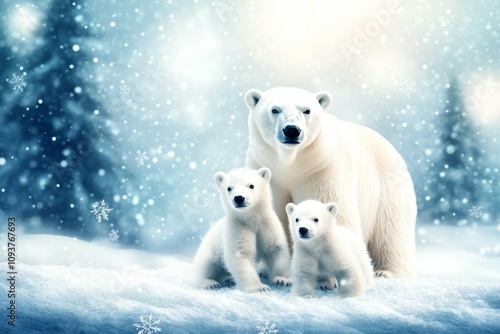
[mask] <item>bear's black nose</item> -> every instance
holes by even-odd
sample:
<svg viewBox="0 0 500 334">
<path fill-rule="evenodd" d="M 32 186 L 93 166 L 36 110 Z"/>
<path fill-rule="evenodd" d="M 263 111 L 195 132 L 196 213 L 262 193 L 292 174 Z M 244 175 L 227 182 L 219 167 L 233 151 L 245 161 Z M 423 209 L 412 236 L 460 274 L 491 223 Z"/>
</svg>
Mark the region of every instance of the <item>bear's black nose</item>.
<svg viewBox="0 0 500 334">
<path fill-rule="evenodd" d="M 294 125 L 287 125 L 283 130 L 284 135 L 289 139 L 297 139 L 301 133 L 301 131 L 299 127 Z"/>
<path fill-rule="evenodd" d="M 300 235 L 303 236 L 307 234 L 308 233 L 308 229 L 304 227 L 300 227 L 299 230 Z"/>
<path fill-rule="evenodd" d="M 242 196 L 239 195 L 234 197 L 234 202 L 237 204 L 242 204 L 244 202 L 245 198 Z"/>
</svg>

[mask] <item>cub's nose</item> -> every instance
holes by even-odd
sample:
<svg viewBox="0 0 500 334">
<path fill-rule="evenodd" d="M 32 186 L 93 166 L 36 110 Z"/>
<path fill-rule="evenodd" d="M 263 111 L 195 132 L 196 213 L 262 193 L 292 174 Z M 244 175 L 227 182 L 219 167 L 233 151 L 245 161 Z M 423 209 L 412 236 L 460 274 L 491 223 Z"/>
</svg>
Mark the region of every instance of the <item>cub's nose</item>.
<svg viewBox="0 0 500 334">
<path fill-rule="evenodd" d="M 308 229 L 304 227 L 300 227 L 299 230 L 300 235 L 303 236 L 307 234 L 308 233 Z"/>
<path fill-rule="evenodd" d="M 239 195 L 234 197 L 234 202 L 237 204 L 242 204 L 244 202 L 245 198 L 243 196 Z"/>
<path fill-rule="evenodd" d="M 283 130 L 284 136 L 290 139 L 294 139 L 298 138 L 301 133 L 301 131 L 299 127 L 295 125 L 287 125 Z"/>
</svg>

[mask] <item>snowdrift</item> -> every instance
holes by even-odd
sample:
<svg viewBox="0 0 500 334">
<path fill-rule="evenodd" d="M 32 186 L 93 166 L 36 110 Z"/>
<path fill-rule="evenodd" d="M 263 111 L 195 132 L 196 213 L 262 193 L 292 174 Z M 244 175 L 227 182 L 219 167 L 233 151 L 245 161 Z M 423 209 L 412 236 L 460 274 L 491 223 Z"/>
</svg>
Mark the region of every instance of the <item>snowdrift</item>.
<svg viewBox="0 0 500 334">
<path fill-rule="evenodd" d="M 419 271 L 425 273 L 415 280 L 397 279 L 377 279 L 373 287 L 361 298 L 340 299 L 335 292 L 321 293 L 314 299 L 304 299 L 291 296 L 289 288 L 275 288 L 268 294 L 247 294 L 228 287 L 217 291 L 202 291 L 192 288 L 189 283 L 191 268 L 190 259 L 186 259 L 110 247 L 59 236 L 47 235 L 25 235 L 20 238 L 16 301 L 17 309 L 16 327 L 8 326 L 3 314 L 0 333 L 156 333 L 159 328 L 164 333 L 430 333 L 500 333 L 500 287 L 498 253 L 491 252 L 490 256 L 484 256 L 474 248 L 463 247 L 456 254 L 462 256 L 466 261 L 452 267 L 452 276 L 466 280 L 471 278 L 461 273 L 474 272 L 472 277 L 477 277 L 484 270 L 487 282 L 472 282 L 452 280 L 441 272 L 433 278 L 429 273 L 436 264 L 426 267 L 422 263 L 434 257 L 434 261 L 455 251 L 440 246 L 439 240 L 451 238 L 455 244 L 458 239 L 470 244 L 471 237 L 466 235 L 453 238 L 448 229 L 441 228 L 427 232 L 425 247 L 419 246 Z M 499 232 L 485 231 L 478 240 L 484 243 L 497 241 Z M 6 288 L 2 284 L 2 292 L 5 297 Z M 6 262 L 1 262 L 0 267 L 6 268 Z M 4 301 L 2 308 L 6 314 Z"/>
</svg>

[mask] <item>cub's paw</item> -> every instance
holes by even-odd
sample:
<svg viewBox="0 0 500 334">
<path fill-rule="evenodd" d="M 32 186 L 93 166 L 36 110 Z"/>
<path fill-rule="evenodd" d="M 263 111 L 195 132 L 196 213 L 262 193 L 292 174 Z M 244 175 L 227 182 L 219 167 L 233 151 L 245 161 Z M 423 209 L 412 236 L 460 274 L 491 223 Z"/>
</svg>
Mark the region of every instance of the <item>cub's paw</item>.
<svg viewBox="0 0 500 334">
<path fill-rule="evenodd" d="M 259 292 L 267 292 L 271 291 L 270 287 L 268 285 L 262 284 L 258 284 L 256 285 L 250 286 L 243 289 L 246 292 L 252 293 Z"/>
<path fill-rule="evenodd" d="M 287 286 L 287 287 L 291 286 L 291 279 L 286 277 L 280 276 L 275 276 L 273 280 L 274 284 L 278 286 Z"/>
<path fill-rule="evenodd" d="M 219 282 L 209 279 L 204 279 L 199 285 L 201 289 L 209 290 L 218 289 L 221 287 Z"/>
<path fill-rule="evenodd" d="M 327 279 L 329 280 L 324 280 L 318 281 L 318 286 L 320 290 L 326 291 L 335 289 L 337 286 L 334 280 L 332 279 Z"/>
<path fill-rule="evenodd" d="M 378 270 L 376 271 L 375 272 L 375 277 L 390 278 L 396 277 L 395 276 L 391 271 L 385 270 Z"/>
<path fill-rule="evenodd" d="M 224 278 L 223 281 L 225 284 L 230 285 L 234 285 L 235 283 L 235 282 L 232 276 L 228 276 Z"/>
</svg>

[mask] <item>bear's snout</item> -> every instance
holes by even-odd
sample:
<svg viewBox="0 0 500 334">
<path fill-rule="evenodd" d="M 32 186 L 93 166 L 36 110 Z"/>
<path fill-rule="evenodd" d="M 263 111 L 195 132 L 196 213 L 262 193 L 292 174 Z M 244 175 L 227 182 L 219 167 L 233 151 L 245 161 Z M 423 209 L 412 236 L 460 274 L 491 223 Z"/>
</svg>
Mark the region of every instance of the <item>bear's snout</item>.
<svg viewBox="0 0 500 334">
<path fill-rule="evenodd" d="M 294 140 L 295 140 L 300 136 L 301 132 L 301 130 L 298 126 L 294 125 L 288 125 L 283 129 L 283 133 L 287 139 Z"/>
<path fill-rule="evenodd" d="M 301 236 L 305 236 L 309 231 L 308 229 L 304 227 L 300 227 L 299 229 L 299 233 Z"/>
<path fill-rule="evenodd" d="M 240 195 L 237 195 L 236 197 L 235 195 L 233 199 L 234 201 L 237 205 L 241 205 L 245 200 L 245 197 Z"/>
</svg>

